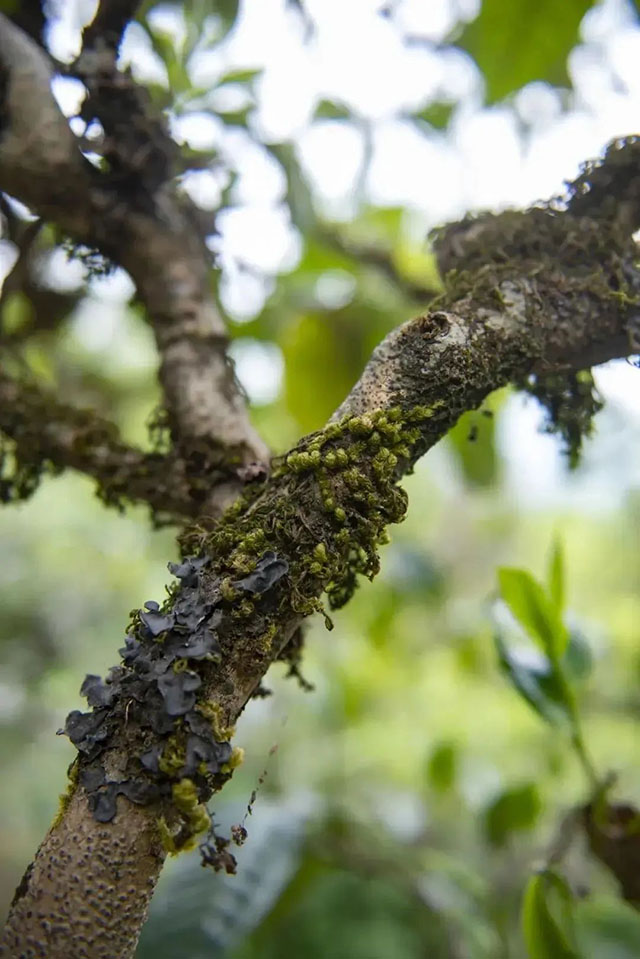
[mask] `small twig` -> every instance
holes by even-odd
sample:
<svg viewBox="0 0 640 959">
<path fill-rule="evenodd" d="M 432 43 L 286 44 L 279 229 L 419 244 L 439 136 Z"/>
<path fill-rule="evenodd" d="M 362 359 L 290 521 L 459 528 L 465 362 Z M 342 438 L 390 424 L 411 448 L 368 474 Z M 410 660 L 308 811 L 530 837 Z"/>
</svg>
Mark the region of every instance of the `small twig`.
<svg viewBox="0 0 640 959">
<path fill-rule="evenodd" d="M 407 278 L 398 268 L 393 259 L 391 252 L 378 246 L 357 243 L 344 237 L 337 232 L 326 227 L 320 227 L 319 239 L 339 252 L 364 264 L 372 267 L 384 276 L 404 296 L 424 306 L 431 301 L 440 292 L 439 288 L 415 282 Z"/>
</svg>

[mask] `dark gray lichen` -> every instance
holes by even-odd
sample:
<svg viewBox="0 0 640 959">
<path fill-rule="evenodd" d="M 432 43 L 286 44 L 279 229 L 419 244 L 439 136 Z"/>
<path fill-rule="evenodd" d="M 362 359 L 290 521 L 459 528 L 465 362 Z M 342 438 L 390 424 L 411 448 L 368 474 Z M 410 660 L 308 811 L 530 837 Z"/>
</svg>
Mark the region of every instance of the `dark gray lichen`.
<svg viewBox="0 0 640 959">
<path fill-rule="evenodd" d="M 113 668 L 105 679 L 90 674 L 80 688 L 92 709 L 85 713 L 75 710 L 67 718 L 63 732 L 71 739 L 82 757 L 79 780 L 88 795 L 91 812 L 98 822 L 111 822 L 117 811 L 117 797 L 122 795 L 134 803 L 147 804 L 165 798 L 182 816 L 181 838 L 171 851 L 178 851 L 190 838 L 189 829 L 206 827 L 206 812 L 200 803 L 211 795 L 216 778 L 225 777 L 233 764 L 233 751 L 230 742 L 218 736 L 215 718 L 198 699 L 204 681 L 197 668 L 207 665 L 213 669 L 222 657 L 218 630 L 223 629 L 229 605 L 216 581 L 207 583 L 206 598 L 199 579 L 210 563 L 207 556 L 189 557 L 179 564 L 169 564 L 170 571 L 181 581 L 162 609 L 156 601 L 147 601 L 142 609 L 135 611 L 121 652 L 122 664 Z M 267 550 L 250 574 L 230 584 L 234 595 L 249 593 L 260 597 L 286 574 L 288 563 Z M 126 771 L 119 779 L 110 779 L 102 762 L 106 750 L 116 745 L 123 728 L 129 730 Z"/>
</svg>

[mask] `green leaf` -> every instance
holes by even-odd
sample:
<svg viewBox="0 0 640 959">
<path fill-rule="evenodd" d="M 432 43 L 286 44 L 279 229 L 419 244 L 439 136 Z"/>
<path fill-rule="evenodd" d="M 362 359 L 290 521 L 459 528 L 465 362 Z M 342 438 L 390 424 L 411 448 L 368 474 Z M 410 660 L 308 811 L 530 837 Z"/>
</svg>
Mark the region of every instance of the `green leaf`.
<svg viewBox="0 0 640 959">
<path fill-rule="evenodd" d="M 557 725 L 562 722 L 567 722 L 571 717 L 571 704 L 566 702 L 564 690 L 549 662 L 534 667 L 521 662 L 516 655 L 510 652 L 501 635 L 496 632 L 494 639 L 500 666 L 509 681 L 516 690 L 538 715 L 551 725 Z"/>
<path fill-rule="evenodd" d="M 217 111 L 216 115 L 228 126 L 237 126 L 246 127 L 248 123 L 248 119 L 249 115 L 254 109 L 253 105 L 249 105 L 239 110 L 229 111 Z"/>
<path fill-rule="evenodd" d="M 263 68 L 253 69 L 235 70 L 221 76 L 217 82 L 216 88 L 224 85 L 237 83 L 242 84 L 249 84 L 258 76 L 263 72 Z"/>
<path fill-rule="evenodd" d="M 215 13 L 222 17 L 226 27 L 230 29 L 235 22 L 239 11 L 240 4 L 239 0 L 216 0 L 214 7 Z"/>
<path fill-rule="evenodd" d="M 313 206 L 310 188 L 298 162 L 294 145 L 290 143 L 280 143 L 278 144 L 265 144 L 266 149 L 279 161 L 285 173 L 287 184 L 287 199 L 293 223 L 304 234 L 313 233 L 317 225 L 317 218 Z"/>
<path fill-rule="evenodd" d="M 23 328 L 30 322 L 33 312 L 33 307 L 27 296 L 21 290 L 16 290 L 8 293 L 2 311 L 2 332 L 5 334 L 12 334 L 16 333 Z"/>
<path fill-rule="evenodd" d="M 445 129 L 448 125 L 456 105 L 455 103 L 448 101 L 437 101 L 429 104 L 424 109 L 410 113 L 412 120 L 429 124 L 432 127 L 439 130 Z"/>
<path fill-rule="evenodd" d="M 348 334 L 332 316 L 315 313 L 298 316 L 296 323 L 292 323 L 281 343 L 285 359 L 285 397 L 287 408 L 304 432 L 319 429 L 347 394 L 357 376 L 351 365 L 349 353 L 341 347 Z"/>
<path fill-rule="evenodd" d="M 525 890 L 522 913 L 522 929 L 529 959 L 583 959 L 577 947 L 575 937 L 573 913 L 573 896 L 565 880 L 552 870 L 548 869 L 531 878 Z"/>
<path fill-rule="evenodd" d="M 434 748 L 429 758 L 427 766 L 427 779 L 429 783 L 436 792 L 448 792 L 455 783 L 458 761 L 456 745 L 450 741 L 443 741 Z"/>
<path fill-rule="evenodd" d="M 503 846 L 511 833 L 528 830 L 534 826 L 539 816 L 542 807 L 542 803 L 537 785 L 533 782 L 528 782 L 520 786 L 503 791 L 486 809 L 484 815 L 484 829 L 487 839 L 493 846 Z"/>
<path fill-rule="evenodd" d="M 560 617 L 542 587 L 527 570 L 502 567 L 498 572 L 501 596 L 514 616 L 530 636 L 539 643 L 551 660 L 561 657 L 568 642 L 568 633 Z"/>
<path fill-rule="evenodd" d="M 313 119 L 349 119 L 351 114 L 347 107 L 332 100 L 323 99 L 318 104 L 314 112 Z"/>
<path fill-rule="evenodd" d="M 496 480 L 497 468 L 497 458 L 495 444 L 495 428 L 493 416 L 484 416 L 475 411 L 463 415 L 447 435 L 447 440 L 452 446 L 459 462 L 465 479 L 471 487 L 482 488 L 491 487 Z"/>
<path fill-rule="evenodd" d="M 558 615 L 561 616 L 564 611 L 565 595 L 564 554 L 560 540 L 556 539 L 551 549 L 551 556 L 549 560 L 549 595 Z"/>
<path fill-rule="evenodd" d="M 502 99 L 532 81 L 541 80 L 558 85 L 569 85 L 566 63 L 569 52 L 579 41 L 579 27 L 584 14 L 593 5 L 591 0 L 499 0 L 483 0 L 478 17 L 466 27 L 457 43 L 473 57 L 485 77 L 487 102 L 492 103 Z"/>
<path fill-rule="evenodd" d="M 564 555 L 562 545 L 560 541 L 556 539 L 553 545 L 549 564 L 548 583 L 549 596 L 559 616 L 563 614 L 565 603 L 565 570 Z"/>
</svg>

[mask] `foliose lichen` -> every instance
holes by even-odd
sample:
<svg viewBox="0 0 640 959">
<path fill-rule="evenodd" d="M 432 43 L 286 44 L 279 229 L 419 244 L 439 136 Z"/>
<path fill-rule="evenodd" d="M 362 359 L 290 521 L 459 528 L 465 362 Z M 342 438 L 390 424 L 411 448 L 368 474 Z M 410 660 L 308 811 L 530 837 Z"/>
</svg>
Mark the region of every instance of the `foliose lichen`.
<svg viewBox="0 0 640 959">
<path fill-rule="evenodd" d="M 228 739 L 232 731 L 222 728 L 215 705 L 197 701 L 202 679 L 197 670 L 200 664 L 215 664 L 221 655 L 216 632 L 223 618 L 224 600 L 220 591 L 208 590 L 206 598 L 200 587 L 201 572 L 210 562 L 206 555 L 169 565 L 181 585 L 162 607 L 152 600 L 134 612 L 124 646 L 121 650 L 122 664 L 112 669 L 106 679 L 88 675 L 80 688 L 92 712 L 73 711 L 67 718 L 64 730 L 79 751 L 78 780 L 88 795 L 90 808 L 96 821 L 109 822 L 116 814 L 118 796 L 123 795 L 133 803 L 146 804 L 164 799 L 172 814 L 167 818 L 161 816 L 158 829 L 165 848 L 172 853 L 194 846 L 196 836 L 211 827 L 205 804 L 214 788 L 224 781 L 241 760 L 241 750 L 233 749 Z M 266 552 L 256 571 L 233 584 L 239 595 L 265 592 L 286 573 L 286 563 Z M 104 762 L 105 753 L 114 745 L 124 726 L 129 730 L 129 753 L 124 774 L 117 779 L 108 777 Z"/>
</svg>

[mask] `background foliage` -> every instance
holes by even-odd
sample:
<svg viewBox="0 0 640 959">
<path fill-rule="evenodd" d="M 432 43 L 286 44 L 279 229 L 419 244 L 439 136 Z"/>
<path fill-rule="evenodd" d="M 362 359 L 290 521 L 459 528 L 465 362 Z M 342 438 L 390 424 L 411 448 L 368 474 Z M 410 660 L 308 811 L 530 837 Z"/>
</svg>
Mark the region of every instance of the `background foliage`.
<svg viewBox="0 0 640 959">
<path fill-rule="evenodd" d="M 581 464 L 571 474 L 555 439 L 535 434 L 541 418 L 534 403 L 504 392 L 464 419 L 407 482 L 411 514 L 384 552 L 382 575 L 336 615 L 333 634 L 316 622 L 309 631 L 302 675 L 316 687 L 308 694 L 275 666 L 266 683 L 275 695 L 251 702 L 236 733 L 248 759 L 215 805 L 215 819 L 226 826 L 244 819 L 249 834 L 236 877 L 212 876 L 187 855 L 167 867 L 137 955 L 269 959 L 280 955 L 361 959 L 481 959 L 573 956 L 630 959 L 640 952 L 640 917 L 617 897 L 615 881 L 571 838 L 570 811 L 591 799 L 595 777 L 616 771 L 616 793 L 632 803 L 640 798 L 637 737 L 640 665 L 636 631 L 640 610 L 638 411 L 625 399 L 624 386 L 636 371 L 620 366 L 600 379 L 608 403 Z M 232 334 L 234 356 L 257 425 L 276 453 L 325 421 L 353 384 L 375 344 L 397 323 L 420 310 L 440 288 L 423 234 L 439 217 L 438 181 L 430 181 L 433 210 L 383 203 L 367 177 L 376 142 L 375 123 L 354 97 L 319 90 L 304 129 L 357 134 L 362 148 L 349 191 L 332 199 L 305 159 L 303 137 L 276 137 L 263 114 L 270 73 L 233 54 L 234 35 L 258 12 L 256 3 L 194 3 L 144 5 L 122 53 L 140 71 L 184 148 L 183 187 L 200 203 L 218 262 L 212 280 Z M 86 478 L 67 475 L 48 480 L 28 504 L 2 510 L 0 736 L 4 775 L 0 801 L 0 893 L 7 902 L 26 862 L 55 809 L 73 747 L 52 734 L 80 701 L 78 689 L 85 672 L 104 673 L 112 663 L 129 609 L 163 593 L 167 561 L 176 557 L 171 530 L 152 531 L 142 508 L 120 515 L 103 509 Z M 572 79 L 570 51 L 587 38 L 587 1 L 488 0 L 442 4 L 444 22 L 434 34 L 415 32 L 409 2 L 364 4 L 373 16 L 393 26 L 406 53 L 416 48 L 475 76 L 471 91 L 444 82 L 394 112 L 429 143 L 453 142 L 475 96 L 475 110 L 513 111 L 524 144 L 543 123 L 549 96 L 566 118 L 584 108 Z M 43 381 L 62 385 L 67 399 L 108 412 L 136 442 L 147 443 L 146 423 L 158 401 L 152 339 L 122 274 L 97 276 L 58 249 L 55 235 L 40 234 L 37 289 L 2 294 L 2 337 Z M 52 5 L 48 43 L 62 62 L 91 5 Z M 298 48 L 311 49 L 322 29 L 316 3 L 280 4 Z M 70 115 L 81 92 L 61 77 L 57 94 Z M 638 42 L 637 13 L 618 3 L 623 28 Z M 0 250 L 6 268 L 15 254 L 7 235 Z M 533 114 L 522 107 L 523 93 L 538 104 Z M 268 188 L 276 199 L 268 209 L 259 199 Z"/>
</svg>

